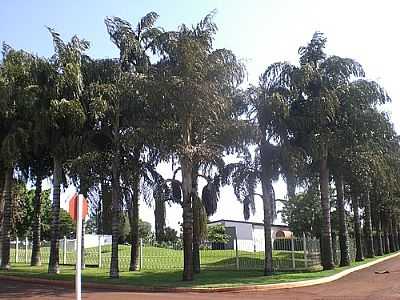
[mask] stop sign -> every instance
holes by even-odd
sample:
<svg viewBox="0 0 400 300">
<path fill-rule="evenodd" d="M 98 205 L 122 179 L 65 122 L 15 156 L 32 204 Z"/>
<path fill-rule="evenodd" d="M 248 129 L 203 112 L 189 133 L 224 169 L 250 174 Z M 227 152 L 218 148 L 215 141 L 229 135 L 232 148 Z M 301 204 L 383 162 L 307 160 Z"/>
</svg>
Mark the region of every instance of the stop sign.
<svg viewBox="0 0 400 300">
<path fill-rule="evenodd" d="M 78 194 L 76 193 L 75 192 L 69 200 L 68 207 L 68 211 L 72 219 L 75 221 L 77 220 L 77 212 Z M 82 219 L 85 219 L 88 214 L 88 202 L 86 198 L 83 198 L 82 205 Z"/>
</svg>

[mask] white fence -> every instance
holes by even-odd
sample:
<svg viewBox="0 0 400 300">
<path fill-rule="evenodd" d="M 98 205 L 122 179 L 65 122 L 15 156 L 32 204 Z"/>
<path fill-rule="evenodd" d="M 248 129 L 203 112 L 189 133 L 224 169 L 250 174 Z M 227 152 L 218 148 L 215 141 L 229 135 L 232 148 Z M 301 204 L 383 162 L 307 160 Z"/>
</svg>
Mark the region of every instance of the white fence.
<svg viewBox="0 0 400 300">
<path fill-rule="evenodd" d="M 253 241 L 249 246 L 249 241 L 235 240 L 233 246 L 226 244 L 206 243 L 201 245 L 200 256 L 200 261 L 202 269 L 219 270 L 262 270 L 264 266 L 264 243 L 258 243 L 255 248 Z M 304 270 L 320 265 L 319 240 L 304 238 L 276 239 L 273 243 L 273 268 L 278 271 L 295 270 Z M 146 244 L 140 243 L 139 251 L 138 266 L 140 270 L 178 270 L 183 268 L 183 257 L 182 244 Z M 108 268 L 111 260 L 111 247 L 109 238 L 96 236 L 97 244 L 93 237 L 85 236 L 84 264 L 102 268 Z M 11 247 L 11 263 L 30 263 L 31 255 L 31 242 L 26 239 L 12 242 Z M 59 258 L 60 264 L 69 265 L 75 264 L 76 241 L 64 238 L 59 242 Z M 121 271 L 129 270 L 131 245 L 119 245 L 119 262 Z M 49 258 L 50 242 L 42 242 L 41 247 L 41 263 L 47 263 Z"/>
</svg>

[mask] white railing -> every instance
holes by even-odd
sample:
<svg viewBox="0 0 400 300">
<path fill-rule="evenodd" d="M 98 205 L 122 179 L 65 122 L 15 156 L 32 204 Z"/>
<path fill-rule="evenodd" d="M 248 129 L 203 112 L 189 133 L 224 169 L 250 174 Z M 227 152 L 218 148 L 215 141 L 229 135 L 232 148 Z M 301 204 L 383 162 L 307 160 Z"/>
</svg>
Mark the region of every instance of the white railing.
<svg viewBox="0 0 400 300">
<path fill-rule="evenodd" d="M 200 261 L 202 269 L 221 270 L 262 270 L 264 266 L 264 241 L 258 241 L 238 240 L 234 239 L 233 243 L 223 244 L 206 242 L 200 246 Z M 295 237 L 284 239 L 274 239 L 273 244 L 273 266 L 276 271 L 303 270 L 320 265 L 320 249 L 319 240 L 303 237 L 299 238 Z M 145 243 L 141 241 L 139 246 L 138 269 L 143 270 L 177 270 L 183 268 L 183 258 L 182 243 L 170 244 Z M 84 249 L 84 263 L 102 268 L 108 268 L 111 260 L 111 245 L 107 244 L 107 240 L 101 237 L 97 237 L 97 243 L 91 242 L 90 247 Z M 10 257 L 11 263 L 22 263 L 29 264 L 32 252 L 32 243 L 26 238 L 22 240 L 18 239 L 11 242 L 11 253 Z M 64 238 L 60 240 L 59 249 L 60 264 L 75 265 L 75 258 L 76 240 Z M 119 245 L 119 264 L 122 271 L 129 269 L 131 245 Z M 50 251 L 50 242 L 42 242 L 40 254 L 42 263 L 48 263 Z M 354 246 L 351 240 L 350 254 L 353 259 Z M 340 250 L 336 249 L 336 257 L 340 257 Z"/>
</svg>

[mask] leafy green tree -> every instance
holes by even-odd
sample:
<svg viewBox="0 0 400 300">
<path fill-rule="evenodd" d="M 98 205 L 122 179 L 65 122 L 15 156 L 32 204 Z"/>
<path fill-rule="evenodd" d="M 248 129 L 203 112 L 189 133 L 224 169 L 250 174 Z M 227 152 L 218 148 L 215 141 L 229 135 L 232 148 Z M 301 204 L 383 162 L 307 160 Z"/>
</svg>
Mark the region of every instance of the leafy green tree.
<svg viewBox="0 0 400 300">
<path fill-rule="evenodd" d="M 226 233 L 225 228 L 222 224 L 218 224 L 216 225 L 212 225 L 208 227 L 208 240 L 209 242 L 218 243 L 222 243 L 224 244 L 228 242 L 229 240 L 229 235 Z"/>
<path fill-rule="evenodd" d="M 170 227 L 165 227 L 164 232 L 164 236 L 163 240 L 166 242 L 172 243 L 176 243 L 177 242 L 179 238 L 178 237 L 178 232 L 174 229 Z"/>
<path fill-rule="evenodd" d="M 308 236 L 320 238 L 321 232 L 320 230 L 322 221 L 321 214 L 321 208 L 319 204 L 319 192 L 317 183 L 315 182 L 314 184 L 310 185 L 306 192 L 300 193 L 289 201 L 285 201 L 282 210 L 282 220 L 286 223 L 296 236 L 300 236 L 304 233 Z"/>
<path fill-rule="evenodd" d="M 151 228 L 152 228 L 150 223 L 145 221 L 139 220 L 139 224 L 138 228 L 139 234 L 139 238 L 143 239 L 145 242 L 149 242 L 152 239 L 153 235 Z"/>
<path fill-rule="evenodd" d="M 13 185 L 12 197 L 13 199 L 13 235 L 20 238 L 33 236 L 35 228 L 33 221 L 36 217 L 35 215 L 36 189 L 27 190 L 25 182 L 21 181 L 16 181 Z M 50 240 L 51 235 L 52 207 L 50 197 L 50 190 L 46 190 L 42 191 L 40 188 L 41 194 L 41 209 L 40 214 L 41 226 L 40 231 L 42 240 Z M 62 209 L 60 211 L 60 236 L 65 236 L 72 238 L 75 234 L 75 225 L 68 212 Z"/>
</svg>

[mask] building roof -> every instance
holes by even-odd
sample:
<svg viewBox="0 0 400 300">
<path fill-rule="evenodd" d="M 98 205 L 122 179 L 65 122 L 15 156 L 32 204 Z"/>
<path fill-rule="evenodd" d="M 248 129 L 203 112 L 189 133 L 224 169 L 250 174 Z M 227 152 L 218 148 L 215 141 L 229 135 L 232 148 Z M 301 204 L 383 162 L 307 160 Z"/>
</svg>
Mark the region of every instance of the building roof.
<svg viewBox="0 0 400 300">
<path fill-rule="evenodd" d="M 219 219 L 221 220 L 211 221 L 207 223 L 209 224 L 213 224 L 217 223 L 226 222 L 240 223 L 247 224 L 258 225 L 263 226 L 264 224 L 260 222 L 259 222 L 241 221 L 237 220 Z M 278 224 L 271 224 L 271 226 L 284 228 L 287 229 L 288 227 L 288 225 Z"/>
</svg>

